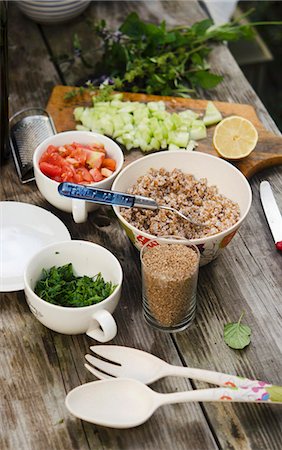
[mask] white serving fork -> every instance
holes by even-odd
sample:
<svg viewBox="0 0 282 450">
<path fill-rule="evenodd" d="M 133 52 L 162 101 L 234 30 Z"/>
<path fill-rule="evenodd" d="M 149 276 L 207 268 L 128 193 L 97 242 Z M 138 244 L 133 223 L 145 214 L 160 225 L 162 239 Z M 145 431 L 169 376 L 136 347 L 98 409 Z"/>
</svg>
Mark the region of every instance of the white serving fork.
<svg viewBox="0 0 282 450">
<path fill-rule="evenodd" d="M 151 354 L 137 349 L 123 346 L 103 345 L 90 346 L 90 350 L 97 356 L 86 354 L 85 357 L 88 362 L 84 365 L 90 372 L 100 379 L 127 378 L 132 378 L 140 381 L 146 384 L 150 384 L 163 377 L 168 376 L 180 376 L 207 382 L 215 385 L 233 388 L 237 388 L 241 387 L 251 391 L 253 388 L 253 394 L 274 387 L 269 383 L 259 381 L 212 371 L 194 368 L 171 365 Z M 282 387 L 274 386 L 280 393 L 282 402 Z"/>
</svg>

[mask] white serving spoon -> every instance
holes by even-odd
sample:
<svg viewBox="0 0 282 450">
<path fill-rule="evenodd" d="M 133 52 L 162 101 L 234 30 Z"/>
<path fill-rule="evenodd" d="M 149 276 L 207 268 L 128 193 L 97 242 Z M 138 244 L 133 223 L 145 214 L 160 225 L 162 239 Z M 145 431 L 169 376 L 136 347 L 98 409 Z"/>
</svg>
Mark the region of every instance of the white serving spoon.
<svg viewBox="0 0 282 450">
<path fill-rule="evenodd" d="M 129 428 L 137 426 L 148 420 L 158 407 L 167 404 L 198 401 L 211 401 L 222 402 L 226 401 L 239 402 L 272 403 L 271 394 L 266 400 L 261 396 L 261 392 L 255 392 L 251 389 L 245 389 L 241 388 L 233 389 L 225 387 L 195 390 L 191 391 L 165 394 L 155 392 L 139 381 L 125 378 L 119 378 L 111 380 L 100 380 L 84 384 L 76 388 L 69 392 L 66 398 L 66 406 L 73 415 L 83 420 L 100 425 L 115 428 Z M 282 399 L 278 397 L 278 400 L 273 399 L 273 402 L 282 403 Z"/>
</svg>

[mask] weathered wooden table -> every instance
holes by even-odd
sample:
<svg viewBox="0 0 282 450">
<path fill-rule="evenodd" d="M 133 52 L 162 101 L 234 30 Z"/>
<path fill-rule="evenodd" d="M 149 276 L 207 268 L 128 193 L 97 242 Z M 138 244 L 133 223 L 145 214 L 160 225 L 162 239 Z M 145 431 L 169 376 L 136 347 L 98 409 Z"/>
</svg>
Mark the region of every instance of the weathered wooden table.
<svg viewBox="0 0 282 450">
<path fill-rule="evenodd" d="M 112 343 L 135 347 L 151 352 L 173 364 L 192 366 L 241 375 L 282 384 L 282 330 L 281 325 L 282 313 L 281 292 L 282 272 L 281 255 L 276 252 L 260 203 L 258 192 L 260 180 L 267 179 L 272 183 L 281 210 L 282 206 L 282 167 L 270 169 L 252 178 L 253 202 L 249 216 L 236 237 L 219 258 L 200 270 L 197 317 L 192 327 L 185 332 L 173 336 L 154 331 L 146 325 L 142 317 L 140 273 L 138 255 L 114 218 L 110 218 L 101 212 L 92 214 L 86 224 L 76 225 L 69 215 L 53 208 L 42 198 L 34 182 L 24 186 L 19 183 L 12 159 L 1 171 L 1 200 L 11 200 L 32 203 L 52 211 L 66 224 L 73 238 L 89 240 L 100 244 L 111 250 L 121 262 L 125 276 L 121 303 L 115 313 L 119 333 Z M 84 368 L 84 355 L 93 342 L 85 336 L 66 336 L 52 332 L 40 324 L 30 312 L 22 292 L 1 294 L 1 359 L 0 363 L 1 385 L 1 429 L 0 446 L 2 450 L 91 449 L 173 449 L 177 450 L 246 449 L 281 450 L 282 406 L 239 404 L 186 404 L 161 407 L 147 423 L 135 429 L 117 430 L 97 427 L 72 417 L 64 406 L 65 394 L 77 385 L 94 379 Z M 118 25 L 129 11 L 137 10 L 142 18 L 157 21 L 164 18 L 170 25 L 195 22 L 205 16 L 198 4 L 191 1 L 174 1 L 124 2 L 93 2 L 84 15 L 65 25 L 40 27 L 19 12 L 14 2 L 10 2 L 9 32 L 10 68 L 10 114 L 28 106 L 45 106 L 55 84 L 72 84 L 87 74 L 78 61 L 71 67 L 54 62 L 54 57 L 71 50 L 71 35 L 76 31 L 87 42 L 86 18 L 105 18 L 113 25 Z M 278 134 L 278 130 L 262 104 L 246 80 L 226 47 L 222 46 L 213 51 L 211 62 L 217 72 L 224 74 L 224 82 L 208 96 L 213 99 L 253 104 L 266 128 Z M 230 321 L 236 321 L 244 309 L 245 321 L 252 327 L 252 343 L 243 351 L 233 351 L 223 342 L 223 325 Z M 205 384 L 186 379 L 168 378 L 154 384 L 156 391 L 168 392 L 205 387 Z"/>
</svg>

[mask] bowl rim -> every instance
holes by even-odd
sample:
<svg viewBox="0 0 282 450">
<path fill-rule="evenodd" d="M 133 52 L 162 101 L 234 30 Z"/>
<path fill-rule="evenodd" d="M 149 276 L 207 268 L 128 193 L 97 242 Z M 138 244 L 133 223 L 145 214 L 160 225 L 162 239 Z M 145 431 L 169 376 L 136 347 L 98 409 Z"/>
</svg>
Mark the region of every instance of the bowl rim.
<svg viewBox="0 0 282 450">
<path fill-rule="evenodd" d="M 189 239 L 190 242 L 197 245 L 207 243 L 212 241 L 215 239 L 222 238 L 236 230 L 237 230 L 244 220 L 249 212 L 252 202 L 252 191 L 249 183 L 247 179 L 242 172 L 230 163 L 223 159 L 216 156 L 201 152 L 194 151 L 186 154 L 189 155 L 200 155 L 200 157 L 208 158 L 213 159 L 220 160 L 222 164 L 230 166 L 234 171 L 241 179 L 245 185 L 247 189 L 249 195 L 248 202 L 245 213 L 243 214 L 237 222 L 227 229 L 213 235 L 201 238 L 195 239 Z M 157 157 L 162 154 L 163 155 L 168 153 L 171 154 L 179 155 L 179 151 L 161 151 L 163 152 L 158 152 L 139 158 L 131 163 L 124 167 L 115 179 L 111 189 L 116 189 L 116 185 L 127 170 L 133 166 L 137 165 L 143 158 L 149 158 L 153 159 Z M 161 238 L 161 236 L 153 235 L 140 230 L 131 224 L 119 213 L 120 207 L 116 206 L 113 206 L 113 210 L 118 218 L 125 226 L 133 231 L 137 235 L 141 235 L 149 239 Z M 188 238 L 183 237 L 186 241 Z M 142 177 L 142 174 L 138 175 Z"/>
<path fill-rule="evenodd" d="M 33 164 L 35 175 L 38 174 L 42 175 L 45 179 L 51 182 L 55 186 L 61 183 L 52 179 L 47 176 L 40 170 L 39 165 L 39 161 L 37 161 L 38 154 L 43 146 L 47 146 L 57 137 L 63 135 L 67 136 L 71 134 L 76 133 L 80 135 L 84 134 L 88 134 L 93 135 L 94 139 L 97 138 L 97 141 L 101 137 L 107 141 L 111 144 L 114 144 L 115 148 L 120 156 L 120 160 L 115 170 L 112 175 L 105 179 L 98 182 L 93 182 L 92 186 L 97 185 L 105 181 L 109 180 L 113 180 L 122 169 L 124 162 L 124 155 L 119 145 L 112 139 L 105 135 L 98 133 L 90 131 L 82 130 L 70 130 L 66 131 L 60 132 L 51 136 L 47 138 L 38 145 L 34 151 L 33 156 Z M 39 155 L 41 156 L 43 152 Z M 46 147 L 45 150 L 48 148 Z"/>
<path fill-rule="evenodd" d="M 121 289 L 123 281 L 123 271 L 120 263 L 116 256 L 109 250 L 101 245 L 95 243 L 90 241 L 76 239 L 72 240 L 66 241 L 59 241 L 46 246 L 39 250 L 28 262 L 24 271 L 24 291 L 33 297 L 33 299 L 39 303 L 43 302 L 48 307 L 59 310 L 70 311 L 84 311 L 104 303 L 112 299 L 118 292 Z M 83 245 L 85 245 L 97 248 L 97 247 L 101 248 L 105 251 L 108 256 L 114 260 L 117 266 L 119 272 L 117 277 L 121 280 L 117 284 L 115 289 L 112 294 L 100 302 L 91 305 L 78 307 L 69 307 L 58 305 L 53 304 L 46 301 L 37 295 L 31 287 L 28 279 L 27 281 L 27 274 L 29 266 L 33 264 L 37 257 L 46 251 L 50 250 L 55 247 L 59 245 L 65 245 L 69 246 L 73 244 L 73 243 Z"/>
</svg>

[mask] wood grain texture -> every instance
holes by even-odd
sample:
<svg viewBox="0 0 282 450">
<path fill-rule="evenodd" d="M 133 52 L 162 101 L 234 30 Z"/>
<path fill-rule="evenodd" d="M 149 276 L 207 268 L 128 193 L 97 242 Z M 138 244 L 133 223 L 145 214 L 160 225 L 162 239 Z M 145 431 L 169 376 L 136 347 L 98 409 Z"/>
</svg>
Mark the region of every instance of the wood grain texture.
<svg viewBox="0 0 282 450">
<path fill-rule="evenodd" d="M 48 98 L 55 81 L 60 82 L 60 78 L 50 58 L 49 52 L 45 45 L 37 24 L 26 18 L 10 1 L 9 8 L 9 38 L 8 42 L 9 48 L 9 107 L 11 115 L 23 108 L 38 106 L 44 107 Z"/>
<path fill-rule="evenodd" d="M 67 225 L 72 237 L 93 241 L 103 245 L 115 254 L 121 262 L 125 276 L 121 303 L 115 313 L 119 331 L 112 344 L 133 346 L 151 352 L 173 364 L 183 364 L 264 379 L 281 385 L 282 362 L 281 324 L 281 255 L 276 251 L 260 205 L 258 187 L 261 179 L 268 179 L 272 184 L 280 209 L 282 208 L 282 167 L 265 170 L 252 178 L 253 204 L 248 218 L 232 242 L 215 262 L 201 269 L 198 293 L 198 311 L 193 327 L 175 337 L 154 331 L 144 324 L 141 308 L 141 285 L 138 253 L 131 245 L 112 214 L 105 208 L 92 213 L 87 223 L 78 225 L 73 222 L 70 216 L 50 206 L 41 196 L 34 183 L 22 186 L 16 177 L 13 161 L 1 169 L 1 200 L 25 201 L 46 208 L 58 216 Z M 0 449 L 42 450 L 88 449 L 103 450 L 131 450 L 152 449 L 201 450 L 224 449 L 281 450 L 282 408 L 263 405 L 188 404 L 163 407 L 145 424 L 133 430 L 112 430 L 87 424 L 70 416 L 64 406 L 65 393 L 80 384 L 93 379 L 83 367 L 84 355 L 93 342 L 85 336 L 65 336 L 52 332 L 41 325 L 29 311 L 22 293 L 2 293 L 1 298 L 1 333 L 0 374 L 1 386 Z M 89 35 L 84 18 L 106 18 L 114 26 L 121 23 L 128 11 L 137 10 L 142 18 L 157 21 L 164 18 L 171 25 L 195 21 L 204 16 L 197 2 L 167 1 L 143 2 L 92 2 L 84 15 L 64 25 L 40 28 L 20 14 L 12 1 L 10 9 L 10 58 L 13 69 L 10 73 L 10 95 L 11 113 L 25 106 L 46 105 L 52 88 L 63 80 L 70 85 L 89 74 L 76 60 L 72 67 L 61 64 L 57 66 L 49 59 L 70 49 L 72 36 L 76 30 L 86 44 Z M 225 102 L 249 103 L 254 106 L 260 120 L 267 129 L 277 134 L 277 129 L 225 46 L 216 48 L 212 55 L 212 64 L 217 71 L 226 75 L 224 82 L 206 97 Z M 222 336 L 224 322 L 237 320 L 242 310 L 246 310 L 244 321 L 253 328 L 252 344 L 242 352 L 231 350 L 224 344 Z M 154 384 L 154 389 L 165 392 L 192 388 L 188 380 L 169 378 Z M 199 388 L 205 384 L 193 381 L 193 387 Z"/>
<path fill-rule="evenodd" d="M 214 103 L 224 117 L 235 115 L 241 116 L 251 121 L 257 129 L 259 137 L 258 143 L 255 150 L 247 157 L 237 162 L 232 162 L 247 178 L 251 178 L 254 174 L 266 168 L 282 164 L 282 138 L 267 131 L 259 120 L 253 107 L 249 105 L 221 102 L 215 101 Z M 53 119 L 58 132 L 71 130 L 75 129 L 76 123 L 73 116 L 73 109 L 77 106 L 92 106 L 91 98 L 88 94 L 80 95 L 74 100 L 65 100 L 65 95 L 76 88 L 68 86 L 56 86 L 53 90 L 46 109 L 50 114 Z M 185 109 L 191 109 L 196 112 L 203 114 L 207 105 L 207 100 L 189 99 L 151 95 L 124 93 L 124 100 L 143 102 L 156 101 L 164 101 L 168 110 L 172 112 L 176 112 Z M 212 140 L 213 132 L 215 127 L 208 127 L 208 137 L 198 142 L 197 151 L 219 156 L 213 147 Z M 132 161 L 136 158 L 143 156 L 141 152 L 136 150 L 133 152 L 125 152 L 126 158 L 126 162 Z"/>
<path fill-rule="evenodd" d="M 82 383 L 93 379 L 83 367 L 84 355 L 93 341 L 84 336 L 65 336 L 54 333 L 44 327 L 31 315 L 22 293 L 1 293 L 1 347 L 0 374 L 3 391 L 1 398 L 1 427 L 0 448 L 7 449 L 87 449 L 155 449 L 165 442 L 177 449 L 189 448 L 203 450 L 207 448 L 218 448 L 199 404 L 190 404 L 161 409 L 146 425 L 135 430 L 118 431 L 92 426 L 69 415 L 64 405 L 65 396 L 68 391 Z M 34 183 L 22 186 L 16 177 L 12 160 L 1 169 L 1 199 L 27 202 L 46 208 L 58 216 L 67 226 L 73 238 L 79 238 L 99 243 L 110 249 L 119 259 L 127 276 L 123 287 L 124 295 L 116 316 L 120 335 L 112 342 L 122 345 L 130 345 L 152 351 L 177 364 L 181 363 L 170 337 L 152 333 L 142 320 L 140 278 L 137 256 L 117 222 L 112 216 L 108 217 L 108 210 L 99 210 L 88 223 L 80 226 L 74 224 L 69 215 L 61 212 L 50 206 L 41 196 Z M 10 5 L 10 18 L 10 53 L 12 64 L 10 87 L 11 114 L 26 106 L 45 105 L 51 91 L 50 79 L 54 86 L 59 82 L 59 77 L 51 60 L 49 51 L 44 42 L 39 27 L 20 14 L 14 5 Z M 157 385 L 156 389 L 167 391 L 192 389 L 188 380 L 167 381 Z M 20 42 L 31 40 L 24 59 L 20 57 L 23 51 Z M 30 69 L 34 65 L 37 69 L 29 77 Z M 69 36 L 66 25 L 65 37 Z"/>
</svg>

